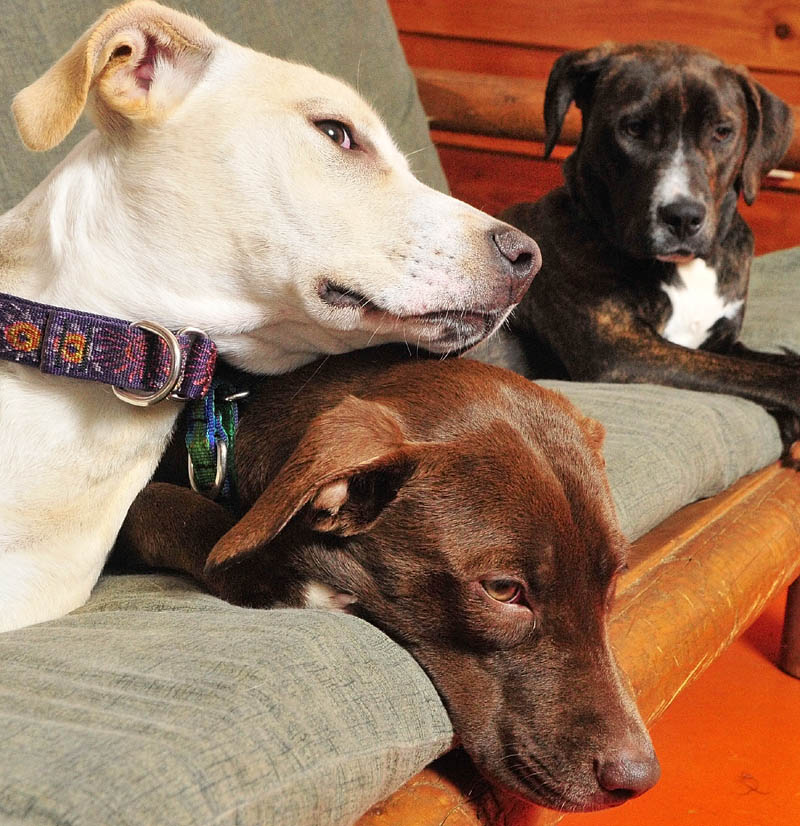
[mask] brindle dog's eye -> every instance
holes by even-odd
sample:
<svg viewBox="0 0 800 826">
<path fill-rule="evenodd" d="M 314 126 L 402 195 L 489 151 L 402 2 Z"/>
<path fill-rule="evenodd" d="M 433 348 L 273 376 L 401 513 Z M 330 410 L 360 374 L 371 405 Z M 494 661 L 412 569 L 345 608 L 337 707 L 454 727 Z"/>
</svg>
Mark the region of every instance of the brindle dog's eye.
<svg viewBox="0 0 800 826">
<path fill-rule="evenodd" d="M 718 142 L 723 142 L 730 138 L 734 131 L 732 126 L 728 124 L 720 124 L 715 127 L 713 135 L 714 140 Z"/>
<path fill-rule="evenodd" d="M 503 579 L 481 581 L 481 585 L 488 596 L 496 601 L 507 604 L 515 604 L 521 602 L 523 595 L 523 589 L 520 583 L 513 580 Z"/>
<path fill-rule="evenodd" d="M 344 149 L 354 149 L 357 145 L 353 139 L 350 127 L 341 122 L 334 120 L 323 120 L 314 122 L 315 126 L 332 140 Z"/>
<path fill-rule="evenodd" d="M 648 125 L 646 121 L 642 119 L 632 118 L 626 118 L 621 122 L 620 127 L 623 133 L 627 136 L 634 139 L 641 139 L 646 136 L 648 129 Z"/>
</svg>

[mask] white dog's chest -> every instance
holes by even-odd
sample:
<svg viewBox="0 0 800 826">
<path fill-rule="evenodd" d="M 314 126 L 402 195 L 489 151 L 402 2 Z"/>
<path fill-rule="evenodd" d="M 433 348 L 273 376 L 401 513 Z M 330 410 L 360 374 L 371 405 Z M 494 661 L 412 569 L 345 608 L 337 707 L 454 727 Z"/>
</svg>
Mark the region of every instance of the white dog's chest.
<svg viewBox="0 0 800 826">
<path fill-rule="evenodd" d="M 5 474 L 0 490 L 0 632 L 64 615 L 87 599 L 131 501 L 151 476 L 171 431 L 178 407 L 168 404 L 159 409 L 130 408 L 115 399 L 106 388 L 89 382 L 43 375 L 28 367 L 0 363 L 0 463 Z"/>
<path fill-rule="evenodd" d="M 698 258 L 687 264 L 677 266 L 678 282 L 670 285 L 661 284 L 671 303 L 672 313 L 663 330 L 662 336 L 673 343 L 694 349 L 700 346 L 706 339 L 710 330 L 716 322 L 722 318 L 732 319 L 742 307 L 742 300 L 728 301 L 719 295 L 716 270 L 708 266 L 704 260 Z"/>
</svg>

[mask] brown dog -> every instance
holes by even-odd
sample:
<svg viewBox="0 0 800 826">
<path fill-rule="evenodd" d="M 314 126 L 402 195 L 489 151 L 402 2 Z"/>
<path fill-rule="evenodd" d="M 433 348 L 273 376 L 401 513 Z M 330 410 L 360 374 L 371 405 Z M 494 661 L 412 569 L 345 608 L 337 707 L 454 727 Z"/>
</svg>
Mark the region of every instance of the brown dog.
<svg viewBox="0 0 800 826">
<path fill-rule="evenodd" d="M 186 571 L 224 599 L 243 605 L 340 608 L 366 618 L 407 648 L 431 676 L 471 757 L 492 780 L 530 800 L 567 810 L 589 810 L 617 804 L 652 787 L 660 773 L 647 732 L 618 672 L 606 635 L 606 618 L 616 573 L 625 560 L 625 543 L 616 520 L 601 454 L 602 426 L 580 414 L 566 399 L 507 371 L 468 360 L 410 362 L 404 348 L 384 348 L 329 359 L 288 376 L 260 380 L 237 430 L 236 457 L 242 519 L 182 486 L 152 483 L 134 503 L 118 542 L 128 560 Z"/>
</svg>

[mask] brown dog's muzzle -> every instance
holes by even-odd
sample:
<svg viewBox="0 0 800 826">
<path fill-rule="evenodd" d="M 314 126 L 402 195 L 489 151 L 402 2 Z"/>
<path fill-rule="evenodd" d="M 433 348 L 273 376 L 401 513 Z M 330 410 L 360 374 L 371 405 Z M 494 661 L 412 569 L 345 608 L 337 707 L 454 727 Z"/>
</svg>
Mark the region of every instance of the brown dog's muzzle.
<svg viewBox="0 0 800 826">
<path fill-rule="evenodd" d="M 629 744 L 621 747 L 616 751 L 599 759 L 595 766 L 595 771 L 600 788 L 610 794 L 615 801 L 620 803 L 644 793 L 654 786 L 660 777 L 660 766 L 651 746 L 646 748 L 632 740 Z"/>
</svg>

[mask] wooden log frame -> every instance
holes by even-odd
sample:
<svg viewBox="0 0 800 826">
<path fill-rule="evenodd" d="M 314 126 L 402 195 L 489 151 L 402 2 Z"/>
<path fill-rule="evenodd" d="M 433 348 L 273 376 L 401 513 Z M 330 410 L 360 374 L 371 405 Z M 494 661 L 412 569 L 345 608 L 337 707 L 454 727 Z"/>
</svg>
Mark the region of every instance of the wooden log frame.
<svg viewBox="0 0 800 826">
<path fill-rule="evenodd" d="M 543 109 L 546 81 L 539 78 L 504 76 L 418 67 L 414 69 L 420 96 L 432 129 L 491 137 L 540 142 L 545 140 Z M 795 128 L 793 140 L 781 165 L 782 170 L 800 171 L 800 106 L 793 105 Z M 560 144 L 571 146 L 577 144 L 581 125 L 579 111 L 573 106 L 567 116 L 560 137 Z"/>
<path fill-rule="evenodd" d="M 621 578 L 611 620 L 612 642 L 647 722 L 655 721 L 684 687 L 699 676 L 758 615 L 770 598 L 790 583 L 779 665 L 796 678 L 800 673 L 800 473 L 775 465 L 744 478 L 714 498 L 688 505 L 633 544 L 629 570 Z M 356 826 L 485 826 L 553 826 L 563 815 L 499 795 L 486 784 L 463 754 L 456 750 L 430 766 L 361 818 Z M 536 142 L 544 141 L 543 107 L 545 80 L 533 78 L 503 77 L 439 69 L 414 68 L 421 98 L 434 130 Z M 795 135 L 781 168 L 800 171 L 800 106 L 795 106 Z M 580 117 L 574 106 L 563 126 L 561 144 L 574 145 L 579 137 Z"/>
</svg>

